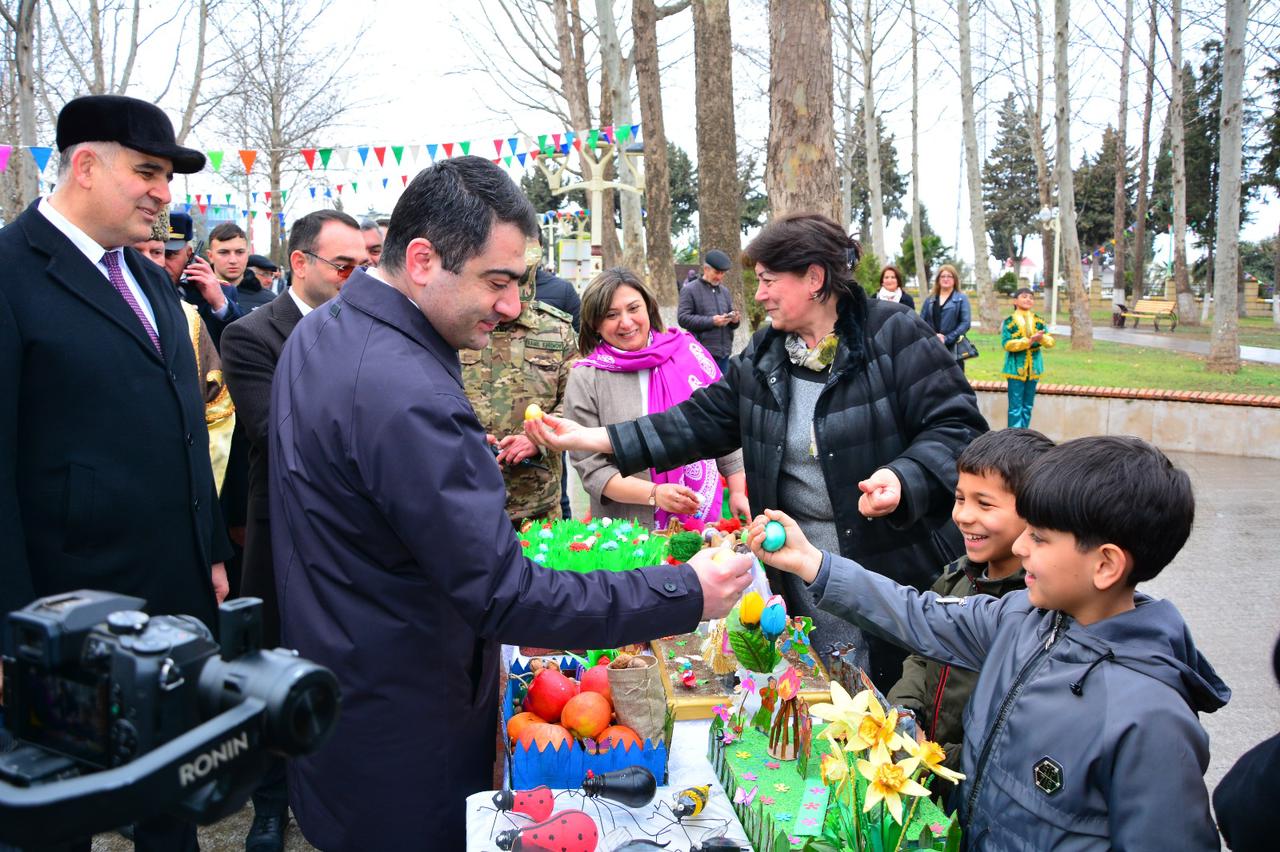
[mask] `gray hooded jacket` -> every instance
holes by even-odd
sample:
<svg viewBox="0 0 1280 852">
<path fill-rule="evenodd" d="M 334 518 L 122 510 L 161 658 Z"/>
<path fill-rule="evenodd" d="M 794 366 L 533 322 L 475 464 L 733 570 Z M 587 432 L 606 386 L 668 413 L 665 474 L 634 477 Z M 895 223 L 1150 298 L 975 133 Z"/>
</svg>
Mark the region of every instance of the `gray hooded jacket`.
<svg viewBox="0 0 1280 852">
<path fill-rule="evenodd" d="M 823 566 L 812 587 L 820 607 L 940 662 L 982 672 L 964 715 L 963 783 L 958 791 L 967 849 L 1056 850 L 1219 849 L 1219 839 L 1211 816 L 1203 775 L 1209 760 L 1208 737 L 1195 714 L 1216 710 L 1227 702 L 1231 693 L 1196 648 L 1181 616 L 1172 604 L 1137 594 L 1136 609 L 1084 627 L 1063 613 L 1032 607 L 1024 590 L 997 597 L 944 598 L 897 584 L 842 557 L 824 553 Z"/>
</svg>

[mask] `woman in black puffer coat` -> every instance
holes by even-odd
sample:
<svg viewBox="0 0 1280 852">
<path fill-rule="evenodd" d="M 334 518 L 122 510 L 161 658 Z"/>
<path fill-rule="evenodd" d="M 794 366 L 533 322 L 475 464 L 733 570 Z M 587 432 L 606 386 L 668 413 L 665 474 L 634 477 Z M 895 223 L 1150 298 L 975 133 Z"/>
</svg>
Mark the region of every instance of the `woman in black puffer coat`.
<svg viewBox="0 0 1280 852">
<path fill-rule="evenodd" d="M 662 413 L 592 430 L 555 418 L 525 426 L 534 439 L 558 449 L 612 452 L 624 474 L 652 467 L 663 470 L 742 448 L 752 511 L 778 507 L 797 519 L 809 538 L 901 583 L 926 591 L 945 565 L 964 552 L 960 536 L 950 519 L 958 455 L 973 438 L 988 429 L 965 376 L 919 317 L 899 304 L 869 299 L 852 279 L 846 253 L 852 243 L 835 222 L 819 215 L 794 215 L 770 223 L 745 250 L 745 260 L 754 265 L 760 284 L 755 296 L 772 320 L 731 363 L 723 379 Z M 771 583 L 787 597 L 789 612 L 815 617 L 814 645 L 825 656 L 830 641 L 844 637 L 852 626 L 817 611 L 803 584 L 771 574 Z M 873 678 L 886 689 L 898 679 L 906 651 L 867 636 Z"/>
</svg>

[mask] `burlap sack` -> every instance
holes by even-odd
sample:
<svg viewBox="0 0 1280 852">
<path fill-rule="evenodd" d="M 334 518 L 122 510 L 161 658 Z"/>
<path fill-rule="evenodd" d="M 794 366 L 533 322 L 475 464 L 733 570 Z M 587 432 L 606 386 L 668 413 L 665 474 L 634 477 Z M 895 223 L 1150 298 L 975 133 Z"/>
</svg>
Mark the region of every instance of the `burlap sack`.
<svg viewBox="0 0 1280 852">
<path fill-rule="evenodd" d="M 637 656 L 627 659 L 617 659 L 609 666 L 608 677 L 614 706 L 619 723 L 634 729 L 642 740 L 649 740 L 655 745 L 663 741 L 665 720 L 667 710 L 665 690 L 661 681 L 662 671 L 657 659 L 651 656 Z"/>
</svg>

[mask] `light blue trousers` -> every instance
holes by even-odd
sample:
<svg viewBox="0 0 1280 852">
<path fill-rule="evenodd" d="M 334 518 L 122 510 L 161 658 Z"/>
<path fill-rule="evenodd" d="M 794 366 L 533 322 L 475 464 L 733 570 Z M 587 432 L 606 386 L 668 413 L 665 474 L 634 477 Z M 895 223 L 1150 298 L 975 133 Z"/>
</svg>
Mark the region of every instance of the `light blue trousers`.
<svg viewBox="0 0 1280 852">
<path fill-rule="evenodd" d="M 1031 419 L 1038 381 L 1034 380 L 1025 381 L 1016 379 L 1007 379 L 1008 408 L 1008 419 L 1007 424 L 1009 428 L 1029 428 Z"/>
</svg>

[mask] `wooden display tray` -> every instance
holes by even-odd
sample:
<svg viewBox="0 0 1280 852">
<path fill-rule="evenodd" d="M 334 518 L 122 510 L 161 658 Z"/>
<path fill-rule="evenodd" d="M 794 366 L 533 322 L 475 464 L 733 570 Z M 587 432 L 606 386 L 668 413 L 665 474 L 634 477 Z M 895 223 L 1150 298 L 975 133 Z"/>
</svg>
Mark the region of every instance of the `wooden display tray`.
<svg viewBox="0 0 1280 852">
<path fill-rule="evenodd" d="M 734 707 L 742 694 L 707 691 L 719 680 L 700 657 L 700 646 L 706 637 L 696 632 L 654 640 L 650 643 L 662 669 L 662 679 L 668 702 L 675 720 L 707 719 L 714 716 L 714 707 L 724 704 Z M 808 685 L 800 690 L 800 696 L 809 704 L 830 702 L 830 680 L 819 659 L 812 669 L 801 661 L 792 651 L 784 655 L 801 675 L 802 685 Z M 690 657 L 697 678 L 709 680 L 707 685 L 692 689 L 673 683 L 674 668 L 668 651 L 674 651 L 676 656 Z M 680 640 L 689 643 L 683 646 L 676 645 Z"/>
</svg>

